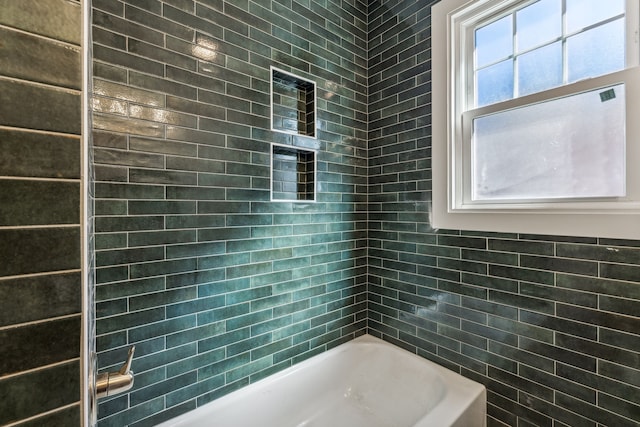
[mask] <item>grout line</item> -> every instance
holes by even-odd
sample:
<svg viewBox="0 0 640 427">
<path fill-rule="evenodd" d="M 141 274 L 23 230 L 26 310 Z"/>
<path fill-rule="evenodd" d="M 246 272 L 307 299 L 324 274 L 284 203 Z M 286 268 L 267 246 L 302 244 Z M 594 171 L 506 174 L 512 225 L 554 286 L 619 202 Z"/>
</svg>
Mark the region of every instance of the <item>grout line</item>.
<svg viewBox="0 0 640 427">
<path fill-rule="evenodd" d="M 55 321 L 77 317 L 79 317 L 83 314 L 80 312 L 75 313 L 61 316 L 52 317 L 48 317 L 48 318 L 21 323 L 2 326 L 0 328 L 0 332 L 34 325 L 43 324 Z"/>
</svg>

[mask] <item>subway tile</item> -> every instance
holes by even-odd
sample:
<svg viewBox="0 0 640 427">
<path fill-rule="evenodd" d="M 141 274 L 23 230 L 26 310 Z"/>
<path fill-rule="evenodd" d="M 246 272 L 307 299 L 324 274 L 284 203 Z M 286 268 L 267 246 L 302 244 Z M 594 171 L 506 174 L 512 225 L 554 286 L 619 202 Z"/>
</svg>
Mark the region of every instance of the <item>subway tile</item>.
<svg viewBox="0 0 640 427">
<path fill-rule="evenodd" d="M 171 96 L 167 96 L 167 108 L 177 111 L 190 114 L 218 119 L 224 119 L 225 115 L 225 109 L 221 107 L 201 102 L 192 101 L 187 99 Z"/>
<path fill-rule="evenodd" d="M 157 185 L 122 184 L 118 183 L 101 183 L 99 182 L 95 184 L 95 195 L 97 199 L 164 199 L 164 187 Z"/>
<path fill-rule="evenodd" d="M 160 321 L 164 319 L 164 309 L 160 308 L 155 308 L 153 309 L 125 314 L 104 319 L 97 323 L 96 332 L 99 335 L 125 329 L 131 328 L 149 323 Z"/>
<path fill-rule="evenodd" d="M 0 240 L 5 244 L 0 247 L 0 258 L 11 262 L 4 262 L 0 268 L 0 276 L 8 276 L 55 271 L 80 269 L 80 232 L 79 227 L 65 227 L 63 228 L 44 228 L 10 229 L 0 230 Z"/>
<path fill-rule="evenodd" d="M 135 152 L 129 152 L 121 150 L 103 149 L 94 149 L 94 161 L 99 164 L 130 166 L 157 168 L 162 168 L 164 165 L 164 161 L 163 157 L 159 155 Z"/>
<path fill-rule="evenodd" d="M 192 172 L 169 171 L 165 170 L 141 169 L 133 168 L 129 168 L 128 177 L 129 182 L 133 183 L 162 184 L 187 185 L 194 185 L 197 181 L 197 174 Z"/>
<path fill-rule="evenodd" d="M 103 166 L 98 165 L 94 166 L 95 181 L 116 182 L 127 182 L 129 178 L 127 168 L 118 166 L 117 167 Z M 111 206 L 106 206 L 102 206 L 106 211 L 111 210 Z"/>
<path fill-rule="evenodd" d="M 186 399 L 197 399 L 199 405 L 273 371 L 314 354 L 366 321 L 370 332 L 404 340 L 404 346 L 422 347 L 421 354 L 489 383 L 490 411 L 509 425 L 572 425 L 594 425 L 571 411 L 547 401 L 556 363 L 570 362 L 590 374 L 597 368 L 594 353 L 613 346 L 628 353 L 636 291 L 632 281 L 634 245 L 600 241 L 622 250 L 616 257 L 595 245 L 598 239 L 431 230 L 426 201 L 430 196 L 430 54 L 421 51 L 430 47 L 428 5 L 388 7 L 376 2 L 369 6 L 354 1 L 326 12 L 324 3 L 279 2 L 270 8 L 243 1 L 226 2 L 173 0 L 164 7 L 165 16 L 143 10 L 158 4 L 128 5 L 123 20 L 121 8 L 99 4 L 105 29 L 135 39 L 131 48 L 160 61 L 167 55 L 165 78 L 135 72 L 139 63 L 129 64 L 130 89 L 115 69 L 124 67 L 106 59 L 114 82 L 95 82 L 111 91 L 110 98 L 152 107 L 146 113 L 164 110 L 198 117 L 200 129 L 187 128 L 193 123 L 181 122 L 152 129 L 139 120 L 105 122 L 98 114 L 98 126 L 110 126 L 127 137 L 109 148 L 166 156 L 166 166 L 131 166 L 128 178 L 143 185 L 99 185 L 98 191 L 105 199 L 130 202 L 148 216 L 127 218 L 117 208 L 96 218 L 100 233 L 117 233 L 100 243 L 124 249 L 118 234 L 143 228 L 128 236 L 141 246 L 159 245 L 176 264 L 146 262 L 108 271 L 119 280 L 97 287 L 101 296 L 130 295 L 137 305 L 162 303 L 148 295 L 198 285 L 199 299 L 173 302 L 165 308 L 170 319 L 197 313 L 198 326 L 168 334 L 173 353 L 144 356 L 143 370 L 152 364 L 179 363 L 178 353 L 194 360 L 175 367 L 174 376 L 196 368 L 219 388 L 211 392 L 194 383 L 177 390 L 160 388 L 147 396 L 153 403 L 160 390 L 181 408 Z M 315 142 L 270 132 L 268 122 L 268 65 L 275 61 L 280 66 L 319 80 L 322 94 L 333 98 L 318 100 L 324 128 Z M 268 142 L 320 147 L 321 204 L 269 203 Z M 151 425 L 165 415 L 147 416 L 150 408 L 139 393 L 141 405 L 103 418 L 104 425 Z M 632 368 L 598 359 L 598 369 L 613 382 L 634 381 Z M 593 385 L 563 377 L 558 392 L 591 401 Z M 217 43 L 218 54 L 211 62 L 200 60 L 194 71 L 192 49 L 206 43 Z M 555 342 L 555 334 L 592 345 L 595 331 L 602 341 L 582 354 Z M 171 213 L 147 210 L 170 206 L 165 201 L 197 201 L 196 211 Z M 254 358 L 220 359 L 226 345 L 234 355 L 253 350 Z M 412 306 L 438 307 L 422 319 L 410 314 Z M 191 236 L 182 229 L 197 232 L 198 243 L 171 241 L 170 237 Z M 196 340 L 200 351 L 218 352 L 209 363 L 193 353 Z M 134 319 L 123 318 L 124 327 L 145 328 Z M 607 402 L 608 409 L 629 410 L 614 399 Z M 192 271 L 181 260 L 200 256 Z M 251 339 L 251 332 L 273 334 L 273 345 L 261 335 Z M 227 322 L 238 329 L 227 333 L 218 322 Z M 368 312 L 362 313 L 357 301 L 369 301 Z M 597 262 L 603 262 L 602 278 L 595 277 Z M 324 86 L 324 80 L 339 82 L 335 90 Z M 263 362 L 262 355 L 273 355 L 275 365 Z M 365 43 L 378 56 L 366 58 Z M 222 387 L 222 372 L 233 382 Z M 165 47 L 156 37 L 166 33 Z M 303 19 L 289 24 L 288 15 Z M 356 8 L 364 8 L 354 23 Z M 139 29 L 150 28 L 146 39 Z M 131 411 L 135 420 L 123 422 Z M 362 194 L 370 189 L 369 204 Z"/>
<path fill-rule="evenodd" d="M 211 21 L 199 17 L 198 10 L 208 9 L 200 5 L 197 5 L 196 10 L 196 14 L 190 14 L 171 6 L 165 6 L 163 10 L 163 16 L 172 20 L 173 21 L 178 22 L 189 28 L 202 31 L 214 37 L 221 38 L 223 37 L 223 30 L 221 26 L 215 23 L 215 21 Z"/>
<path fill-rule="evenodd" d="M 195 128 L 197 125 L 197 117 L 168 110 L 135 105 L 130 105 L 128 109 L 129 111 L 129 117 L 164 124 L 177 125 L 179 126 Z"/>
<path fill-rule="evenodd" d="M 8 58 L 13 58 L 9 61 L 3 61 L 0 65 L 0 73 L 4 76 L 75 89 L 80 89 L 82 79 L 81 72 L 81 53 L 79 47 L 72 47 L 67 44 L 4 28 L 0 32 L 0 37 L 3 41 L 3 57 Z M 43 69 L 48 71 L 42 74 Z"/>
<path fill-rule="evenodd" d="M 578 351 L 582 354 L 618 363 L 627 366 L 637 366 L 638 357 L 638 353 L 636 352 L 595 342 L 581 338 L 558 333 L 556 337 L 556 343 L 560 346 Z"/>
<path fill-rule="evenodd" d="M 489 239 L 488 246 L 490 250 L 540 255 L 547 255 L 549 256 L 554 255 L 554 247 L 553 243 L 547 242 L 530 241 L 520 240 Z"/>
<path fill-rule="evenodd" d="M 175 274 L 166 277 L 167 283 L 167 288 L 173 288 L 185 286 L 196 285 L 213 281 L 217 282 L 223 279 L 225 274 L 224 268 L 213 268 L 213 269 L 182 272 Z"/>
<path fill-rule="evenodd" d="M 155 137 L 161 137 L 164 133 L 164 124 L 130 118 L 116 116 L 94 111 L 92 121 L 94 129 L 111 132 L 127 132 L 136 135 Z"/>
<path fill-rule="evenodd" d="M 590 374 L 565 364 L 558 364 L 557 375 L 579 384 L 589 387 L 593 390 L 598 390 L 606 393 L 612 396 L 617 396 L 638 403 L 638 398 L 634 395 L 634 391 L 631 386 L 597 375 Z"/>
<path fill-rule="evenodd" d="M 530 339 L 521 337 L 520 340 L 519 347 L 527 351 L 538 354 L 542 356 L 562 362 L 572 364 L 572 365 L 588 371 L 594 372 L 596 367 L 596 359 L 589 355 L 582 353 L 571 347 L 571 351 L 564 346 L 551 345 L 531 340 Z"/>
<path fill-rule="evenodd" d="M 171 334 L 178 331 L 196 327 L 196 317 L 192 315 L 165 320 L 151 325 L 148 324 L 132 328 L 128 331 L 129 339 L 133 342 L 142 341 Z"/>
<path fill-rule="evenodd" d="M 201 215 L 189 215 L 167 216 L 166 219 L 166 229 L 192 228 L 219 228 L 224 226 L 225 222 L 225 216 L 221 215 Z"/>
<path fill-rule="evenodd" d="M 18 4 L 9 0 L 3 0 L 1 4 L 0 23 L 31 33 L 42 35 L 50 38 L 80 45 L 81 41 L 81 6 L 79 2 L 71 2 L 63 0 L 56 0 L 44 3 L 34 0 L 26 0 Z M 30 13 L 22 13 L 27 9 Z M 48 19 L 40 19 L 45 15 Z"/>
<path fill-rule="evenodd" d="M 613 264 L 605 263 L 600 263 L 600 276 L 606 278 L 636 282 L 640 281 L 640 266 L 634 265 Z"/>
<path fill-rule="evenodd" d="M 631 282 L 626 282 L 615 280 L 611 280 L 600 278 L 594 278 L 581 276 L 577 276 L 561 274 L 557 274 L 557 286 L 570 289 L 592 293 L 598 293 L 606 295 L 622 295 L 628 298 L 640 299 L 640 290 L 636 284 Z"/>
<path fill-rule="evenodd" d="M 78 361 L 64 363 L 14 376 L 6 377 L 0 380 L 0 389 L 4 390 L 3 398 L 0 402 L 0 421 L 4 424 L 11 423 L 47 412 L 65 406 L 78 402 L 80 394 L 80 382 L 78 376 L 80 369 Z M 40 390 L 34 394 L 33 390 Z"/>
<path fill-rule="evenodd" d="M 442 236 L 438 236 L 438 244 L 445 246 L 450 246 L 468 248 L 482 249 L 486 249 L 486 239 L 479 238 L 465 237 L 461 237 L 441 235 Z"/>
<path fill-rule="evenodd" d="M 105 81 L 100 79 L 94 79 L 94 93 L 105 97 L 110 97 L 132 102 L 137 104 L 153 106 L 165 106 L 165 96 L 161 93 L 150 90 L 146 90 L 119 83 Z M 125 147 L 113 147 L 116 148 L 127 148 Z"/>
<path fill-rule="evenodd" d="M 129 215 L 145 215 L 168 214 L 196 214 L 196 201 L 128 201 L 128 207 Z"/>
<path fill-rule="evenodd" d="M 92 69 L 94 79 L 99 79 L 110 80 L 116 82 L 126 82 L 126 71 L 124 68 L 117 66 L 113 66 L 96 62 L 93 64 Z"/>
<path fill-rule="evenodd" d="M 190 99 L 196 99 L 196 89 L 173 80 L 157 77 L 151 75 L 131 72 L 129 80 L 132 86 L 156 92 L 168 94 Z M 162 72 L 158 75 L 162 76 L 164 73 L 164 66 Z M 146 70 L 139 70 L 144 72 Z"/>
<path fill-rule="evenodd" d="M 556 317 L 543 315 L 529 311 L 521 310 L 520 315 L 520 321 L 526 324 L 535 325 L 548 329 L 582 337 L 595 341 L 598 335 L 598 331 L 595 326 L 584 323 L 574 322 Z"/>
<path fill-rule="evenodd" d="M 4 376 L 75 358 L 79 356 L 80 342 L 80 315 L 73 317 L 49 321 L 45 323 L 32 324 L 3 330 L 0 335 L 3 345 L 0 351 L 0 359 L 4 361 L 0 366 L 0 374 Z M 29 354 L 29 358 L 17 358 L 13 355 L 23 353 Z"/>
<path fill-rule="evenodd" d="M 177 54 L 176 52 L 161 48 L 153 44 L 146 43 L 132 38 L 128 40 L 127 51 L 142 57 L 146 58 L 166 64 L 170 64 L 179 67 L 190 70 L 195 70 L 197 67 L 197 60 L 194 58 Z"/>
<path fill-rule="evenodd" d="M 507 359 L 518 363 L 536 368 L 543 371 L 553 373 L 555 369 L 555 363 L 552 359 L 543 357 L 536 353 L 531 352 L 518 348 L 506 345 L 496 341 L 490 341 L 488 344 L 488 348 L 491 353 L 497 354 Z"/>
<path fill-rule="evenodd" d="M 74 179 L 80 177 L 80 142 L 79 138 L 59 135 L 30 132 L 26 130 L 17 130 L 1 129 L 0 134 L 0 149 L 3 154 L 0 158 L 0 174 L 4 176 L 36 177 L 45 178 L 61 178 Z"/>
<path fill-rule="evenodd" d="M 63 182 L 14 180 L 2 179 L 0 183 L 0 226 L 18 226 L 64 224 L 80 224 L 80 184 L 75 182 Z"/>
<path fill-rule="evenodd" d="M 96 280 L 96 284 L 101 284 L 110 282 L 121 281 L 127 279 L 129 275 L 129 270 L 128 266 L 119 266 L 115 267 L 110 267 L 96 268 L 96 272 L 95 276 Z"/>
<path fill-rule="evenodd" d="M 185 40 L 189 40 L 193 39 L 194 31 L 193 29 L 179 23 L 148 12 L 130 5 L 126 5 L 125 10 L 125 17 L 128 21 L 132 21 L 153 29 L 172 35 Z"/>
<path fill-rule="evenodd" d="M 45 425 L 81 425 L 81 411 L 80 404 L 79 404 L 68 407 L 45 414 L 34 419 L 16 424 L 17 427 L 39 427 Z"/>
<path fill-rule="evenodd" d="M 549 285 L 553 285 L 554 277 L 554 273 L 547 271 L 512 267 L 495 265 L 489 265 L 489 274 L 510 279 L 525 281 Z"/>
<path fill-rule="evenodd" d="M 0 105 L 0 124 L 7 126 L 75 134 L 80 134 L 81 112 L 81 101 L 79 93 L 70 91 L 10 80 L 0 80 L 0 91 L 3 95 L 3 101 Z M 17 101 L 22 99 L 30 99 L 28 104 Z M 56 108 L 50 108 L 53 104 Z"/>
<path fill-rule="evenodd" d="M 160 31 L 147 27 L 142 26 L 134 22 L 120 18 L 123 14 L 123 10 L 122 6 L 118 7 L 118 3 L 109 4 L 103 3 L 106 7 L 104 8 L 94 5 L 92 17 L 93 19 L 93 29 L 101 28 L 139 40 L 145 41 L 157 45 L 162 45 L 164 36 Z M 114 8 L 109 11 L 108 8 Z"/>
<path fill-rule="evenodd" d="M 606 425 L 613 423 L 614 425 L 624 427 L 628 426 L 630 427 L 637 423 L 626 418 L 624 418 L 615 413 L 603 410 L 598 407 L 586 404 L 583 402 L 565 394 L 557 392 L 556 403 L 559 406 L 567 409 L 574 413 L 576 413 Z"/>
<path fill-rule="evenodd" d="M 592 276 L 598 276 L 598 264 L 594 262 L 546 257 L 533 256 L 525 255 L 521 255 L 520 260 L 520 264 L 524 267 L 548 270 Z"/>
<path fill-rule="evenodd" d="M 598 297 L 593 294 L 572 291 L 552 286 L 540 285 L 532 283 L 523 283 L 520 284 L 520 290 L 521 294 L 552 301 L 569 303 L 586 307 L 596 308 L 598 304 Z"/>
<path fill-rule="evenodd" d="M 157 76 L 163 76 L 163 64 L 154 60 L 148 59 L 113 48 L 96 44 L 93 46 L 93 54 L 95 59 L 112 64 L 117 66 L 130 68 L 142 73 L 146 73 Z"/>
<path fill-rule="evenodd" d="M 117 265 L 124 264 L 129 264 L 139 262 L 158 260 L 164 259 L 164 250 L 159 247 L 150 247 L 152 248 L 119 249 L 121 248 L 105 251 L 100 251 L 96 253 L 96 267 Z"/>
<path fill-rule="evenodd" d="M 81 279 L 79 273 L 64 273 L 58 274 L 0 280 L 0 299 L 3 303 L 3 309 L 0 315 L 0 326 L 16 324 L 79 313 L 81 309 Z M 26 306 L 22 301 L 30 301 Z"/>
<path fill-rule="evenodd" d="M 613 329 L 620 331 L 633 333 L 637 331 L 640 324 L 640 319 L 634 316 L 628 316 L 611 313 L 564 304 L 557 304 L 557 310 L 558 316 L 569 319 Z"/>
<path fill-rule="evenodd" d="M 196 270 L 196 259 L 182 259 L 180 260 L 171 260 L 150 262 L 139 264 L 135 264 L 131 266 L 131 278 L 139 278 L 164 275 L 193 271 Z"/>
</svg>

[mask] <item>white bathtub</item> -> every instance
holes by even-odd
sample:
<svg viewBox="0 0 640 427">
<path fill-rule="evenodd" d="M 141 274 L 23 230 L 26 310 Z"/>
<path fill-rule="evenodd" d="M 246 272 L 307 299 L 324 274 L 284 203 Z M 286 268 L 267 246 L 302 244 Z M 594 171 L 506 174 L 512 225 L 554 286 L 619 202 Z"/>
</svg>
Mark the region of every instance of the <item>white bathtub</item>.
<svg viewBox="0 0 640 427">
<path fill-rule="evenodd" d="M 364 335 L 253 384 L 164 423 L 160 427 L 377 427 L 447 427 L 484 427 L 486 418 L 486 392 L 484 386 L 406 351 L 369 335 Z"/>
</svg>

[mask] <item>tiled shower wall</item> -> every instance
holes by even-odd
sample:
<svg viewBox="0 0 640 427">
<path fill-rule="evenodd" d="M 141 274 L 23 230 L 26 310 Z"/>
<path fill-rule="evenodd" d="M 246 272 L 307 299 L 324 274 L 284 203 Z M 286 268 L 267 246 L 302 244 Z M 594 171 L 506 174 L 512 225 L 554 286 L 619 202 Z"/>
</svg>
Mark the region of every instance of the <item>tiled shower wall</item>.
<svg viewBox="0 0 640 427">
<path fill-rule="evenodd" d="M 487 385 L 489 426 L 639 426 L 640 417 L 640 241 L 513 234 L 494 234 L 432 229 L 428 223 L 431 184 L 430 3 L 416 0 L 370 2 L 369 6 L 369 257 L 369 331 Z"/>
<path fill-rule="evenodd" d="M 486 384 L 489 390 L 489 426 L 637 425 L 640 381 L 639 358 L 640 242 L 582 238 L 480 233 L 430 229 L 428 219 L 430 188 L 430 5 L 421 1 L 371 2 L 368 6 L 356 1 L 192 1 L 188 0 L 129 2 L 94 0 L 95 137 L 97 173 L 98 342 L 101 368 L 114 367 L 124 359 L 128 345 L 136 344 L 136 385 L 131 393 L 102 402 L 100 426 L 150 425 L 188 410 L 356 334 L 364 328 Z M 269 131 L 268 81 L 270 64 L 318 82 L 320 139 L 297 138 Z M 269 142 L 319 149 L 318 203 L 297 204 L 269 202 Z"/>
<path fill-rule="evenodd" d="M 81 4 L 77 1 L 52 0 L 46 2 L 30 0 L 20 1 L 0 0 L 0 425 L 25 426 L 80 426 L 80 364 L 82 291 L 81 266 L 81 89 L 82 83 L 81 48 Z"/>
<path fill-rule="evenodd" d="M 131 392 L 101 402 L 99 426 L 152 426 L 364 332 L 366 328 L 366 135 L 366 8 L 357 1 L 146 0 L 142 1 L 93 0 L 94 75 L 94 149 L 96 172 L 97 343 L 100 369 L 113 369 L 124 360 L 128 347 L 135 344 L 135 385 Z M 317 140 L 270 131 L 270 65 L 317 82 L 319 134 Z M 317 202 L 270 202 L 270 146 L 271 142 L 317 150 Z"/>
</svg>

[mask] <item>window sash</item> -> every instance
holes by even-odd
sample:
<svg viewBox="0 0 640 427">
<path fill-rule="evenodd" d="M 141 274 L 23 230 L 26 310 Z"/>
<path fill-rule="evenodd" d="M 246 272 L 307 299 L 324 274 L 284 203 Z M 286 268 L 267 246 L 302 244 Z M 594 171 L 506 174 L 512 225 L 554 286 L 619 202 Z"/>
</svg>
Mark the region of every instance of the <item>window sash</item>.
<svg viewBox="0 0 640 427">
<path fill-rule="evenodd" d="M 626 137 L 627 141 L 626 170 L 626 183 L 640 183 L 640 169 L 630 161 L 640 158 L 640 126 L 637 119 L 632 113 L 640 110 L 640 97 L 634 95 L 640 92 L 640 67 L 635 67 L 596 78 L 586 80 L 467 111 L 461 114 L 459 129 L 455 134 L 452 156 L 452 189 L 451 200 L 453 210 L 468 210 L 507 209 L 515 210 L 530 209 L 540 209 L 563 210 L 569 209 L 606 210 L 616 204 L 616 208 L 633 209 L 640 208 L 640 186 L 627 185 L 627 195 L 613 199 L 609 198 L 595 198 L 578 201 L 572 198 L 548 200 L 540 200 L 532 199 L 494 202 L 486 201 L 471 201 L 472 187 L 472 176 L 471 144 L 474 119 L 492 114 L 604 88 L 624 83 L 626 95 Z"/>
<path fill-rule="evenodd" d="M 476 71 L 486 68 L 486 66 L 476 70 L 474 57 L 475 45 L 475 30 L 482 26 L 518 11 L 536 2 L 538 0 L 529 0 L 517 2 L 506 2 L 498 0 L 483 0 L 465 9 L 464 13 L 457 18 L 457 24 L 459 28 L 454 30 L 459 34 L 454 43 L 460 43 L 457 49 L 457 69 L 461 71 L 459 81 L 465 89 L 464 95 L 458 97 L 462 103 L 460 112 L 475 108 L 477 87 L 475 81 Z M 638 48 L 639 38 L 638 30 L 640 26 L 640 2 L 636 0 L 625 0 L 625 56 L 626 68 L 630 68 L 640 65 L 640 49 Z M 620 14 L 594 25 L 589 26 L 584 29 L 568 34 L 563 33 L 555 42 L 562 41 L 564 45 L 569 37 L 619 19 Z M 566 50 L 563 45 L 563 85 L 569 84 L 566 79 Z M 515 68 L 515 58 L 531 51 L 516 52 L 510 57 Z M 517 75 L 514 70 L 514 85 L 516 85 Z M 515 92 L 514 97 L 519 96 Z M 553 44 L 550 42 L 544 45 Z"/>
</svg>

